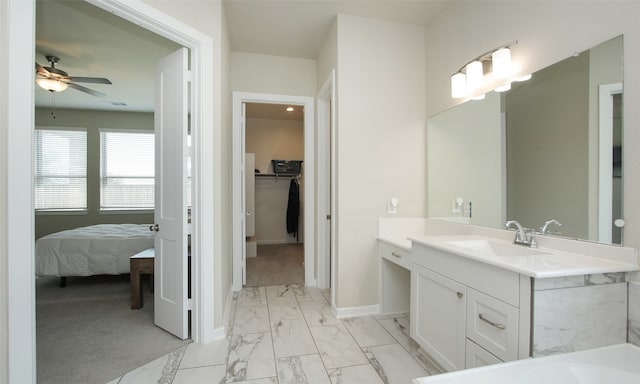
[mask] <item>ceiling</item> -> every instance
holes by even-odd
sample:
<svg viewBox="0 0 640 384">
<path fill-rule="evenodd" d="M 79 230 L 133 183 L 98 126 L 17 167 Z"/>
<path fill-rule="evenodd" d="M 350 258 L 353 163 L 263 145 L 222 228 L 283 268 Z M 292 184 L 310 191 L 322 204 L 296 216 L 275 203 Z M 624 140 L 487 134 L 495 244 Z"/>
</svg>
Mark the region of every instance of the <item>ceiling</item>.
<svg viewBox="0 0 640 384">
<path fill-rule="evenodd" d="M 44 56 L 50 54 L 58 56 L 60 60 L 56 67 L 68 72 L 70 76 L 91 77 L 105 77 L 112 81 L 112 85 L 80 83 L 85 86 L 106 94 L 106 97 L 95 97 L 70 88 L 62 92 L 54 94 L 35 86 L 35 101 L 37 107 L 132 111 L 153 111 L 154 96 L 153 79 L 155 64 L 163 57 L 180 47 L 176 44 L 83 1 L 36 0 L 36 61 L 43 66 L 49 66 Z M 446 5 L 446 1 L 418 0 L 357 0 L 341 1 L 319 0 L 224 0 L 224 4 L 232 51 L 315 59 L 337 14 L 343 14 L 420 25 L 426 25 L 438 15 Z"/>
</svg>

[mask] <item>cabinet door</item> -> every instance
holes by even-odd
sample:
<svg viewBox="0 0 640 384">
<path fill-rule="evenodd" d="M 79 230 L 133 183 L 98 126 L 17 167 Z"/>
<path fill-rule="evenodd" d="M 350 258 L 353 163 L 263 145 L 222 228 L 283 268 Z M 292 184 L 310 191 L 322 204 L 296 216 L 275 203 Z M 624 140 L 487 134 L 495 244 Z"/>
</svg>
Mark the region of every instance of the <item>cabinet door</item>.
<svg viewBox="0 0 640 384">
<path fill-rule="evenodd" d="M 466 309 L 466 286 L 436 273 L 426 268 L 414 264 L 412 272 L 411 311 L 411 335 L 429 355 L 447 371 L 459 370 L 465 368 L 465 331 Z"/>
</svg>

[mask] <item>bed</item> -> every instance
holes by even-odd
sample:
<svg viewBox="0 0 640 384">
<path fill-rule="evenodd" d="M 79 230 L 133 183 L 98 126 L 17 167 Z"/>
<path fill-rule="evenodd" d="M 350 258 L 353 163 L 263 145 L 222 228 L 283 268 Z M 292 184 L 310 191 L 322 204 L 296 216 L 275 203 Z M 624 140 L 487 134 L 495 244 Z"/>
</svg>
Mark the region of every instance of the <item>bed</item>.
<svg viewBox="0 0 640 384">
<path fill-rule="evenodd" d="M 129 257 L 154 246 L 154 232 L 150 231 L 150 224 L 98 224 L 49 234 L 37 240 L 35 244 L 35 267 L 37 276 L 61 276 L 61 287 L 66 284 L 65 278 L 69 276 L 115 275 L 129 273 L 130 269 Z"/>
</svg>

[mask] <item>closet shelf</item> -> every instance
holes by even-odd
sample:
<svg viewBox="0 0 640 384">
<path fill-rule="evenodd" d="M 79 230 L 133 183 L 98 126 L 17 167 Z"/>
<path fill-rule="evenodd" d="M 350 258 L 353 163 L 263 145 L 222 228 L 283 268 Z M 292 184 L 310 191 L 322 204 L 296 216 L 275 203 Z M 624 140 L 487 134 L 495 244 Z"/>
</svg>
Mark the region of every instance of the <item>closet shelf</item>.
<svg viewBox="0 0 640 384">
<path fill-rule="evenodd" d="M 277 177 L 275 178 L 282 177 L 295 177 L 299 175 L 300 174 L 294 173 L 277 173 L 279 174 L 271 173 L 255 173 L 255 176 L 258 177 Z"/>
</svg>

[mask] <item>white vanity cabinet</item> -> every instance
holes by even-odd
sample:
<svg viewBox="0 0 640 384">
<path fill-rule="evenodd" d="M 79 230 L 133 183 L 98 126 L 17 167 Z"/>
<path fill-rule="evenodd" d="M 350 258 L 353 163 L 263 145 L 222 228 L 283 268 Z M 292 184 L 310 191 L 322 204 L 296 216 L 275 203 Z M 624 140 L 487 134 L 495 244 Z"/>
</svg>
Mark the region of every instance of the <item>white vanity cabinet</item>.
<svg viewBox="0 0 640 384">
<path fill-rule="evenodd" d="M 412 286 L 412 306 L 410 322 L 411 326 L 411 337 L 447 371 L 457 370 L 465 368 L 465 353 L 466 287 L 457 282 L 420 265 L 414 265 L 411 278 Z"/>
<path fill-rule="evenodd" d="M 529 356 L 530 303 L 531 289 L 530 278 L 522 278 L 518 273 L 510 271 L 414 242 L 412 250 L 413 257 L 410 322 L 411 326 L 411 337 L 443 368 L 448 371 L 474 367 L 504 361 L 510 361 Z"/>
</svg>

